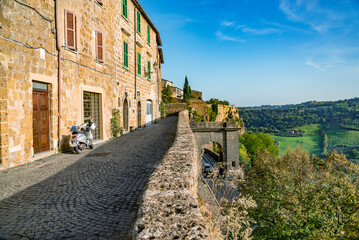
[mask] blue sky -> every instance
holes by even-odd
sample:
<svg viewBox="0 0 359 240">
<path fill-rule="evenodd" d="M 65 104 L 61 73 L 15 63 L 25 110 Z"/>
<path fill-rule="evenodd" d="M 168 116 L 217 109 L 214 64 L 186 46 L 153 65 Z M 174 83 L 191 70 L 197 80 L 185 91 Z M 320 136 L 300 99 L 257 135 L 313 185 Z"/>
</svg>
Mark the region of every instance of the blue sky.
<svg viewBox="0 0 359 240">
<path fill-rule="evenodd" d="M 160 32 L 163 45 L 165 61 L 162 71 L 163 78 L 173 81 L 176 86 L 182 88 L 187 74 L 192 89 L 203 91 L 204 99 L 217 98 L 230 101 L 234 106 L 249 106 L 297 103 L 313 100 L 333 100 L 359 97 L 359 0 L 190 0 L 138 0 Z"/>
</svg>

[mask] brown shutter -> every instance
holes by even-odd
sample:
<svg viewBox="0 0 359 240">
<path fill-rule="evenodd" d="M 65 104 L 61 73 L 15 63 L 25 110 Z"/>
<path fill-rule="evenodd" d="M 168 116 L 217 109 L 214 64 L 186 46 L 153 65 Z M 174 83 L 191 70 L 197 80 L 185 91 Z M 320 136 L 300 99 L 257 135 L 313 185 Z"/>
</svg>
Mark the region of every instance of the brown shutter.
<svg viewBox="0 0 359 240">
<path fill-rule="evenodd" d="M 101 32 L 96 32 L 96 50 L 97 60 L 101 62 L 103 62 L 103 36 Z"/>
<path fill-rule="evenodd" d="M 67 11 L 65 11 L 65 42 L 66 42 L 65 46 L 70 49 L 75 50 L 76 50 L 76 19 L 75 15 L 71 12 Z"/>
</svg>

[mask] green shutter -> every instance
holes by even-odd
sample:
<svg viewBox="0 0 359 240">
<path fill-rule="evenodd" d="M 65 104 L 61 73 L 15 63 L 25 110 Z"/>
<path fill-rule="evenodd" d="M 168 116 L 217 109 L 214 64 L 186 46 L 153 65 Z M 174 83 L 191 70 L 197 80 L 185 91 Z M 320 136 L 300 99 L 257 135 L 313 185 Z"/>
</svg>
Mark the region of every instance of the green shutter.
<svg viewBox="0 0 359 240">
<path fill-rule="evenodd" d="M 139 52 L 137 56 L 138 70 L 137 68 L 138 75 L 142 76 L 141 75 L 141 55 Z"/>
<path fill-rule="evenodd" d="M 137 11 L 137 30 L 140 34 L 141 32 L 141 16 L 139 11 Z"/>
<path fill-rule="evenodd" d="M 128 68 L 128 44 L 125 40 L 124 42 L 124 51 L 123 49 L 124 53 L 124 67 Z"/>
<path fill-rule="evenodd" d="M 122 3 L 123 1 L 123 7 L 122 11 L 123 9 L 122 13 L 125 18 L 127 18 L 128 17 L 127 12 L 127 0 L 123 0 Z"/>
<path fill-rule="evenodd" d="M 148 61 L 148 79 L 151 80 L 151 63 L 152 62 Z"/>
<path fill-rule="evenodd" d="M 150 27 L 148 24 L 147 30 L 148 34 L 147 38 L 148 37 L 148 39 L 147 39 L 149 44 L 150 44 Z"/>
</svg>

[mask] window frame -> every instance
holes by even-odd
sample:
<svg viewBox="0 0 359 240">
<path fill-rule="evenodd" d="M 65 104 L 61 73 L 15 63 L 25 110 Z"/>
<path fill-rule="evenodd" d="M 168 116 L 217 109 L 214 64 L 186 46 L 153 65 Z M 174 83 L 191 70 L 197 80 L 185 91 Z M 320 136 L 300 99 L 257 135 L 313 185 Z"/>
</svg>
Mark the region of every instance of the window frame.
<svg viewBox="0 0 359 240">
<path fill-rule="evenodd" d="M 137 9 L 137 19 L 136 17 L 137 21 L 137 32 L 140 33 L 141 33 L 141 14 Z"/>
<path fill-rule="evenodd" d="M 122 16 L 126 18 L 127 20 L 128 16 L 128 9 L 127 0 L 122 0 Z"/>
<path fill-rule="evenodd" d="M 137 52 L 137 73 L 140 77 L 141 75 L 141 71 L 142 73 L 141 68 L 142 66 L 141 61 L 141 53 Z"/>
<path fill-rule="evenodd" d="M 147 43 L 150 44 L 151 44 L 151 29 L 149 25 L 147 25 Z"/>
<path fill-rule="evenodd" d="M 96 56 L 96 60 L 99 62 L 103 63 L 104 61 L 104 40 L 103 33 L 100 31 L 95 31 L 95 42 Z M 102 45 L 99 45 L 98 42 L 98 37 L 100 33 L 101 35 L 101 41 Z M 101 49 L 102 58 L 100 60 L 99 55 L 98 53 L 100 47 Z"/>
<path fill-rule="evenodd" d="M 129 65 L 128 67 L 128 43 L 126 41 L 122 41 L 124 42 L 123 47 L 123 51 L 124 63 L 123 61 L 124 67 L 128 69 Z"/>
<path fill-rule="evenodd" d="M 71 50 L 76 51 L 77 51 L 77 21 L 76 16 L 73 11 L 65 10 L 64 13 L 64 22 L 65 40 L 65 47 Z M 72 18 L 73 23 L 73 27 L 72 29 L 68 27 L 68 14 L 71 14 L 73 19 Z M 72 31 L 73 37 L 73 45 L 69 45 L 68 36 L 69 38 L 68 31 Z"/>
</svg>

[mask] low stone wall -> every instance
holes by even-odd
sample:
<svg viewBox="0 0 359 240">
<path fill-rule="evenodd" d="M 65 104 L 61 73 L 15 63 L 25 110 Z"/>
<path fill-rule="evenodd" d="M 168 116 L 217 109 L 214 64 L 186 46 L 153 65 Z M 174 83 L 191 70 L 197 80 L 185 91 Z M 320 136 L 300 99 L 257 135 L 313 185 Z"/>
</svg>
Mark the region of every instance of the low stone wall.
<svg viewBox="0 0 359 240">
<path fill-rule="evenodd" d="M 144 194 L 135 228 L 135 233 L 136 239 L 142 240 L 147 239 L 159 239 L 163 240 L 170 239 L 209 239 L 209 234 L 205 227 L 204 220 L 197 203 L 196 194 L 197 196 L 198 175 L 201 171 L 199 164 L 196 144 L 194 136 L 189 126 L 188 111 L 180 111 L 177 128 L 177 135 L 173 145 L 166 154 L 162 162 L 158 167 L 149 180 L 148 187 Z"/>
<path fill-rule="evenodd" d="M 165 104 L 165 110 L 167 115 L 171 115 L 176 114 L 186 109 L 187 107 L 186 103 L 167 103 L 169 104 Z"/>
<path fill-rule="evenodd" d="M 191 106 L 193 111 L 194 110 L 199 114 L 203 116 L 205 116 L 207 112 L 207 105 L 203 100 L 195 99 L 191 99 L 189 100 L 190 104 L 190 108 Z"/>
</svg>

